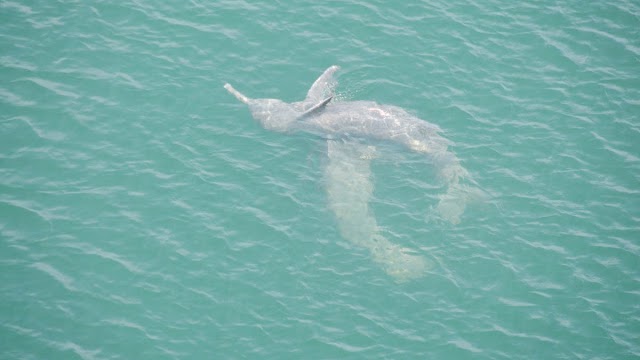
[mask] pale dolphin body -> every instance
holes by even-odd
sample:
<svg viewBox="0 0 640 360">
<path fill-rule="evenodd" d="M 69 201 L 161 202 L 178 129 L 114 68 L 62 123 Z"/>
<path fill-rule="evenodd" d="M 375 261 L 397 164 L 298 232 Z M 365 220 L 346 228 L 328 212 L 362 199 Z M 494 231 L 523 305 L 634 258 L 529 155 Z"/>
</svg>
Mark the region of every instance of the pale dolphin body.
<svg viewBox="0 0 640 360">
<path fill-rule="evenodd" d="M 353 243 L 370 250 L 374 259 L 391 275 L 401 281 L 421 276 L 430 267 L 425 259 L 398 245 L 392 243 L 383 236 L 369 207 L 369 203 L 373 190 L 370 173 L 370 163 L 375 151 L 374 146 L 367 146 L 353 139 L 363 139 L 395 142 L 417 152 L 427 155 L 436 168 L 440 178 L 446 183 L 447 190 L 441 197 L 436 209 L 443 218 L 454 224 L 458 223 L 468 201 L 480 194 L 479 190 L 461 185 L 460 181 L 469 175 L 455 155 L 446 149 L 451 142 L 439 135 L 439 127 L 417 118 L 399 107 L 379 104 L 372 101 L 332 101 L 336 84 L 333 75 L 340 67 L 334 65 L 328 68 L 311 86 L 304 101 L 288 103 L 275 99 L 251 99 L 240 93 L 229 84 L 223 86 L 239 100 L 248 105 L 253 116 L 266 129 L 282 132 L 306 132 L 320 135 L 328 139 L 328 163 L 325 169 L 329 206 L 336 216 L 342 236 Z"/>
</svg>

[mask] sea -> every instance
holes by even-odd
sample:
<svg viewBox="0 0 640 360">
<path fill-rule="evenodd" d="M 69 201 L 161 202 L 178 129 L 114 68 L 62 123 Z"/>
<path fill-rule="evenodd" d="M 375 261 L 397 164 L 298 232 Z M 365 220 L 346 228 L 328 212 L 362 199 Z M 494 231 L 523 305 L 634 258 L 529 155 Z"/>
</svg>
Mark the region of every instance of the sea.
<svg viewBox="0 0 640 360">
<path fill-rule="evenodd" d="M 431 0 L 427 1 L 141 0 L 0 0 L 0 359 L 640 359 L 640 2 L 633 0 L 589 1 Z M 328 139 L 319 134 L 269 131 L 256 122 L 248 108 L 222 87 L 228 82 L 248 97 L 302 101 L 316 78 L 332 65 L 338 65 L 334 102 L 366 100 L 395 106 L 439 129 L 470 183 L 483 194 L 466 203 L 458 221 L 448 221 L 437 212 L 443 185 L 429 160 L 410 150 L 369 139 Z M 351 230 L 368 229 L 388 245 L 425 261 L 421 274 L 404 280 L 393 276 L 371 249 L 345 235 L 346 222 Z M 331 146 L 356 141 L 376 154 L 331 159 Z M 342 186 L 327 170 L 348 164 L 362 166 L 351 173 L 357 182 Z M 364 211 L 345 220 L 350 205 L 359 205 Z M 344 213 L 335 210 L 337 201 L 347 207 Z"/>
</svg>

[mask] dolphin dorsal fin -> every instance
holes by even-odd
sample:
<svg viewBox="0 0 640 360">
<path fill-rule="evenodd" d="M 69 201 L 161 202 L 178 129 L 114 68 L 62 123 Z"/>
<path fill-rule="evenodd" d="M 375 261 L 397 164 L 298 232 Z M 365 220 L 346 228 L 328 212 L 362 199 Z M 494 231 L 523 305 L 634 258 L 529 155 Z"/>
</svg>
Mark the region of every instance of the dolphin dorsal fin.
<svg viewBox="0 0 640 360">
<path fill-rule="evenodd" d="M 298 119 L 304 118 L 325 108 L 328 103 L 333 99 L 333 94 L 307 110 L 298 117 Z"/>
<path fill-rule="evenodd" d="M 325 70 L 317 79 L 312 85 L 308 91 L 305 102 L 317 103 L 327 96 L 333 96 L 336 83 L 335 79 L 333 78 L 333 74 L 338 70 L 340 66 L 334 65 Z"/>
</svg>

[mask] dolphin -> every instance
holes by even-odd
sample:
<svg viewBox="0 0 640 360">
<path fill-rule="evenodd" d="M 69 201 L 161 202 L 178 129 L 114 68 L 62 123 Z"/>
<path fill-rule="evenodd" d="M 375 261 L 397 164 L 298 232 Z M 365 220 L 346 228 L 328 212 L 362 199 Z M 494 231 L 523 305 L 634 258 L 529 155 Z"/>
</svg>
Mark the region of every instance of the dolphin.
<svg viewBox="0 0 640 360">
<path fill-rule="evenodd" d="M 461 184 L 462 180 L 468 177 L 468 172 L 462 166 L 458 158 L 447 149 L 451 142 L 439 134 L 441 130 L 437 125 L 429 123 L 414 116 L 398 106 L 379 104 L 373 101 L 335 101 L 336 82 L 333 75 L 340 67 L 333 65 L 324 71 L 311 86 L 304 100 L 298 102 L 288 103 L 278 99 L 253 99 L 246 96 L 227 83 L 224 88 L 242 102 L 248 105 L 252 115 L 265 129 L 284 133 L 307 132 L 327 139 L 327 155 L 329 160 L 325 170 L 329 205 L 337 219 L 341 235 L 356 245 L 369 249 L 375 261 L 397 280 L 402 281 L 422 276 L 431 264 L 411 250 L 392 243 L 381 232 L 369 204 L 373 189 L 371 178 L 370 162 L 375 157 L 376 147 L 362 143 L 388 142 L 398 144 L 407 149 L 425 155 L 436 168 L 438 176 L 446 185 L 447 190 L 441 197 L 436 209 L 444 219 L 454 224 L 458 224 L 468 201 L 479 196 L 479 190 Z"/>
<path fill-rule="evenodd" d="M 232 94 L 240 101 L 248 105 L 253 117 L 260 122 L 265 129 L 281 132 L 285 132 L 290 131 L 297 120 L 304 119 L 319 113 L 332 100 L 335 83 L 333 79 L 333 73 L 340 68 L 334 65 L 329 68 L 316 80 L 308 91 L 306 98 L 300 102 L 295 102 L 290 104 L 278 99 L 253 99 L 249 98 L 235 89 L 232 85 L 225 83 L 224 88 Z"/>
</svg>

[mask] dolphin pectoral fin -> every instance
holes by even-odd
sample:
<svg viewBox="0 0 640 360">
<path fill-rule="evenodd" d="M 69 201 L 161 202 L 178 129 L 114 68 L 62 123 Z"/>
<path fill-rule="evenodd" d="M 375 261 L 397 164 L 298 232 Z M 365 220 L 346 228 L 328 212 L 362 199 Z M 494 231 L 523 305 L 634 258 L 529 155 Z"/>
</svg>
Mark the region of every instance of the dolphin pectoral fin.
<svg viewBox="0 0 640 360">
<path fill-rule="evenodd" d="M 224 86 L 224 87 L 227 91 L 233 95 L 240 101 L 246 104 L 248 104 L 250 99 L 235 89 L 228 83 L 227 82 Z"/>
<path fill-rule="evenodd" d="M 332 75 L 341 68 L 335 64 L 324 71 L 317 79 L 312 85 L 308 91 L 305 102 L 309 102 L 316 103 L 324 98 L 328 96 L 333 96 L 334 91 L 336 84 L 336 82 Z"/>
<path fill-rule="evenodd" d="M 306 111 L 297 118 L 300 119 L 305 117 L 322 110 L 328 103 L 332 100 L 333 96 L 329 96 L 329 97 L 323 100 Z"/>
</svg>

